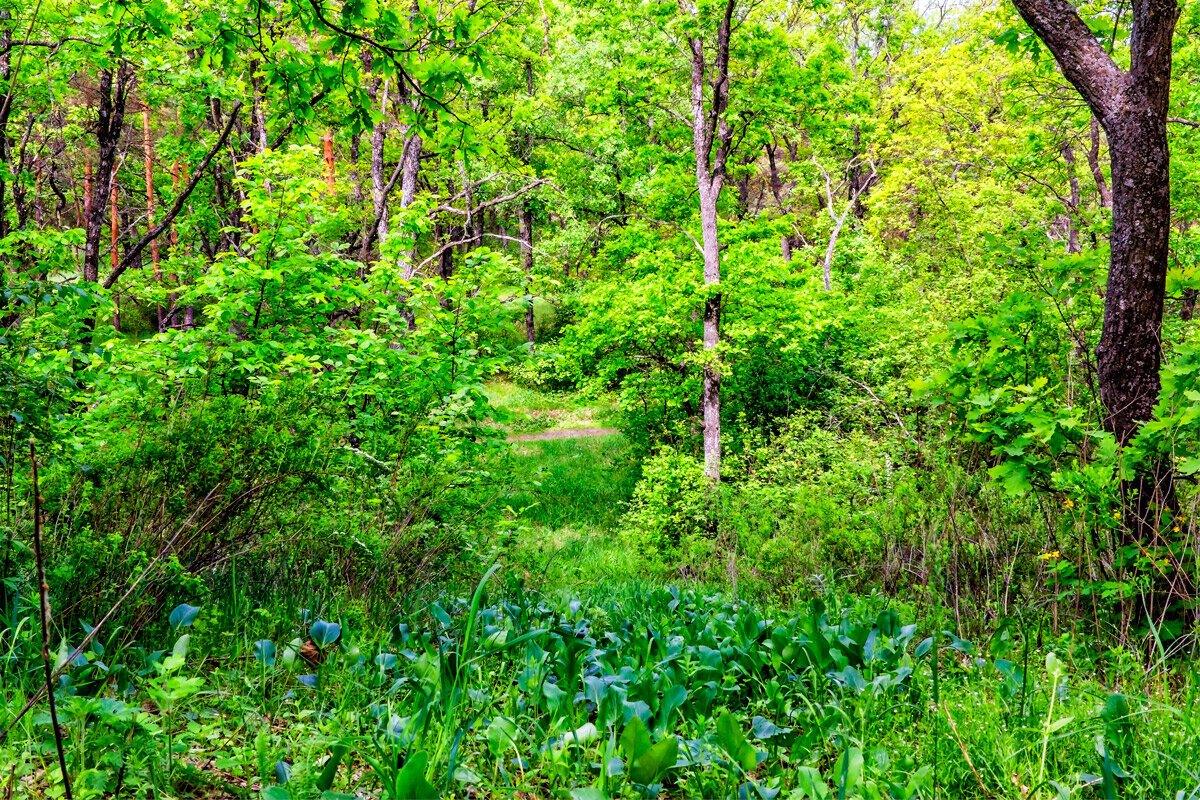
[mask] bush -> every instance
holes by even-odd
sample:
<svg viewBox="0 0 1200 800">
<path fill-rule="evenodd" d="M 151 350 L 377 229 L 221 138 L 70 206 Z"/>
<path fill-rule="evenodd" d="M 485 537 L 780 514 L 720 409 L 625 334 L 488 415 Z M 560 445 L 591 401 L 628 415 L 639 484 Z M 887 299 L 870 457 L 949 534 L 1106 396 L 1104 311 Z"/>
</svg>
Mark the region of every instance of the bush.
<svg viewBox="0 0 1200 800">
<path fill-rule="evenodd" d="M 689 566 L 688 556 L 704 552 L 699 540 L 705 539 L 710 528 L 712 503 L 702 465 L 695 459 L 665 445 L 659 452 L 644 463 L 642 477 L 635 489 L 629 511 L 622 521 L 620 534 L 649 561 L 662 568 L 685 569 Z"/>
</svg>

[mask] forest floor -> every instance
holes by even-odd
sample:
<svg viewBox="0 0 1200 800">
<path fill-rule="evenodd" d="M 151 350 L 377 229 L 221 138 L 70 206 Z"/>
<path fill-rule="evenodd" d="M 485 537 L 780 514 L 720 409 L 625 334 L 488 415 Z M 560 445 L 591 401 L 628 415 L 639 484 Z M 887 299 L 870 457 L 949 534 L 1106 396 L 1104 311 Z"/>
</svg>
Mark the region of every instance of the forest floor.
<svg viewBox="0 0 1200 800">
<path fill-rule="evenodd" d="M 485 391 L 494 406 L 500 410 L 497 421 L 506 427 L 511 441 L 530 440 L 526 438 L 531 434 L 556 433 L 542 438 L 566 438 L 601 435 L 617 433 L 613 425 L 617 417 L 616 403 L 610 398 L 593 396 L 582 393 L 544 392 L 519 386 L 508 381 L 496 381 L 488 385 Z"/>
<path fill-rule="evenodd" d="M 529 583 L 550 590 L 586 585 L 595 586 L 636 577 L 636 559 L 621 543 L 616 529 L 640 472 L 625 438 L 610 423 L 617 418 L 612 400 L 565 393 L 543 393 L 502 382 L 489 385 L 488 394 L 513 419 L 508 425 L 514 487 L 499 501 L 513 510 L 520 522 L 513 539 L 513 561 L 523 569 Z"/>
<path fill-rule="evenodd" d="M 314 619 L 235 613 L 217 597 L 204 607 L 179 606 L 152 654 L 114 638 L 83 656 L 57 706 L 76 797 L 235 797 L 247 800 L 374 800 L 421 797 L 598 800 L 647 796 L 800 800 L 955 797 L 1090 798 L 1124 797 L 1200 797 L 1200 737 L 1194 690 L 1180 695 L 1124 672 L 1125 696 L 1097 681 L 1090 654 L 1068 635 L 1034 651 L 1001 634 L 976 644 L 943 632 L 895 598 L 826 595 L 819 604 L 777 602 L 650 578 L 622 530 L 622 517 L 640 474 L 635 447 L 610 425 L 616 418 L 609 401 L 496 385 L 512 441 L 497 503 L 511 510 L 502 573 L 487 572 L 471 599 L 445 595 L 395 625 L 378 625 L 341 597 Z M 0 797 L 63 797 L 49 716 L 27 715 L 0 749 Z M 92 694 L 111 672 L 134 677 L 123 694 Z M 27 694 L 11 690 L 0 702 L 9 714 L 24 704 Z"/>
<path fill-rule="evenodd" d="M 510 435 L 506 440 L 510 442 L 533 441 L 541 441 L 559 439 L 567 439 L 590 438 L 602 436 L 609 436 L 619 434 L 619 430 L 615 428 L 565 428 L 545 431 L 538 433 Z"/>
</svg>

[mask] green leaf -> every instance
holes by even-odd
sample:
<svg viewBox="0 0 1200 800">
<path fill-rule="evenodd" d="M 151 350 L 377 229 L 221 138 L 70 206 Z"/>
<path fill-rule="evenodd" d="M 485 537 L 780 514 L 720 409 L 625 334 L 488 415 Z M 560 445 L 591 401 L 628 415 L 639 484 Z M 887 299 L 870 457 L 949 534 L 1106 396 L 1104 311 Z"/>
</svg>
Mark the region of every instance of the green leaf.
<svg viewBox="0 0 1200 800">
<path fill-rule="evenodd" d="M 1057 720 L 1047 725 L 1046 730 L 1047 735 L 1057 732 L 1074 721 L 1074 716 L 1068 716 Z"/>
<path fill-rule="evenodd" d="M 310 628 L 309 635 L 313 642 L 319 647 L 325 647 L 334 643 L 340 638 L 342 630 L 340 625 L 322 620 L 317 620 Z"/>
<path fill-rule="evenodd" d="M 757 753 L 754 747 L 746 741 L 745 737 L 739 725 L 731 713 L 726 712 L 718 719 L 717 728 L 717 738 L 719 743 L 742 770 L 747 771 L 753 770 L 757 765 Z"/>
<path fill-rule="evenodd" d="M 620 738 L 620 749 L 626 761 L 630 765 L 651 747 L 650 736 L 645 724 L 640 717 L 634 716 L 630 720 Z"/>
<path fill-rule="evenodd" d="M 396 776 L 394 800 L 434 800 L 441 796 L 428 781 L 425 774 L 428 763 L 428 755 L 423 751 L 419 751 L 410 756 L 400 771 Z"/>
<path fill-rule="evenodd" d="M 267 667 L 271 667 L 275 665 L 277 651 L 276 646 L 270 639 L 257 640 L 253 645 L 253 657 Z"/>
<path fill-rule="evenodd" d="M 518 734 L 516 723 L 510 718 L 498 716 L 492 719 L 486 730 L 486 736 L 489 749 L 493 756 L 500 756 L 505 749 L 515 747 Z"/>
<path fill-rule="evenodd" d="M 572 800 L 608 800 L 608 796 L 600 789 L 596 787 L 584 787 L 569 790 L 569 795 Z"/>
<path fill-rule="evenodd" d="M 652 746 L 632 762 L 629 767 L 629 775 L 634 782 L 644 785 L 656 784 L 666 772 L 676 763 L 678 752 L 678 742 L 674 736 L 668 736 Z"/>
<path fill-rule="evenodd" d="M 183 627 L 188 627 L 192 625 L 197 617 L 202 608 L 183 603 L 173 609 L 169 616 L 169 625 L 174 630 Z"/>
<path fill-rule="evenodd" d="M 826 800 L 830 794 L 828 785 L 823 781 L 820 771 L 813 767 L 803 766 L 796 769 L 795 774 L 797 793 L 791 796 L 798 797 L 804 800 Z"/>
<path fill-rule="evenodd" d="M 324 765 L 317 779 L 316 784 L 317 789 L 323 791 L 329 790 L 332 786 L 336 775 L 337 769 L 349 749 L 346 745 L 334 745 L 331 749 L 331 755 Z"/>
</svg>

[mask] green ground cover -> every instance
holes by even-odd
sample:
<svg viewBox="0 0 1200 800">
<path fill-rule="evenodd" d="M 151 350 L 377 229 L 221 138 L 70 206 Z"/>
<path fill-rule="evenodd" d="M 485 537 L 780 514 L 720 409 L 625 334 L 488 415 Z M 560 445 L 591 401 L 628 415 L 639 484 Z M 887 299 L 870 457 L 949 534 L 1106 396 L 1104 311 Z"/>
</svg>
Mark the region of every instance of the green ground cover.
<svg viewBox="0 0 1200 800">
<path fill-rule="evenodd" d="M 119 629 L 102 636 L 65 670 L 57 709 L 74 796 L 323 798 L 529 797 L 586 800 L 608 797 L 893 798 L 940 797 L 1194 797 L 1200 790 L 1200 685 L 1194 673 L 1147 672 L 1125 651 L 1097 652 L 1093 642 L 1011 619 L 975 643 L 943 630 L 951 621 L 877 595 L 858 599 L 833 593 L 793 605 L 696 587 L 680 590 L 667 574 L 639 575 L 644 566 L 618 525 L 639 473 L 622 436 L 515 442 L 507 461 L 514 488 L 501 499 L 518 514 L 498 564 L 469 595 L 405 603 L 385 622 L 344 596 L 312 608 L 244 608 L 235 594 L 180 608 L 141 634 L 135 647 Z M 63 796 L 49 716 L 44 707 L 22 719 L 0 747 L 0 784 L 10 796 Z M 5 711 L 14 715 L 40 681 L 40 672 L 13 647 L 4 660 Z"/>
<path fill-rule="evenodd" d="M 605 428 L 615 425 L 619 420 L 615 403 L 610 398 L 593 396 L 578 392 L 561 392 L 541 391 L 508 381 L 496 381 L 488 384 L 485 391 L 489 401 L 498 411 L 498 418 L 511 434 L 534 433 L 555 430 Z"/>
</svg>

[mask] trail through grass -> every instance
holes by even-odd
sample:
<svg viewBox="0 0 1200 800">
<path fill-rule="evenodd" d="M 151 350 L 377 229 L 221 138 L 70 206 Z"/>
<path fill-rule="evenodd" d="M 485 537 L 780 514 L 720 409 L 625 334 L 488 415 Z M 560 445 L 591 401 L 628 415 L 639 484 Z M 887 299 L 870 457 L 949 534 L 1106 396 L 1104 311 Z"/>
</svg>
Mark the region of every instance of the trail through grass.
<svg viewBox="0 0 1200 800">
<path fill-rule="evenodd" d="M 498 380 L 488 385 L 486 392 L 492 404 L 501 410 L 501 414 L 512 418 L 505 424 L 510 434 L 524 434 L 555 430 L 599 428 L 613 427 L 617 420 L 617 409 L 612 398 L 591 396 L 581 393 L 545 392 Z"/>
<path fill-rule="evenodd" d="M 512 445 L 512 466 L 516 490 L 504 498 L 505 503 L 520 513 L 524 523 L 515 537 L 513 556 L 533 584 L 547 588 L 602 584 L 631 577 L 636 570 L 636 557 L 616 534 L 617 525 L 639 474 L 638 465 L 630 459 L 627 443 L 619 433 L 593 437 L 517 442 Z"/>
</svg>

